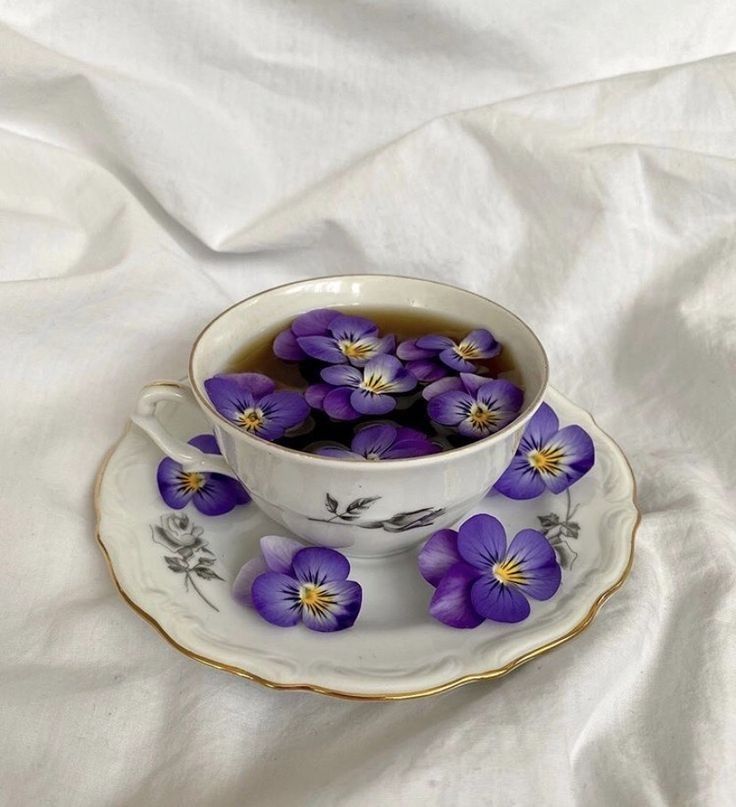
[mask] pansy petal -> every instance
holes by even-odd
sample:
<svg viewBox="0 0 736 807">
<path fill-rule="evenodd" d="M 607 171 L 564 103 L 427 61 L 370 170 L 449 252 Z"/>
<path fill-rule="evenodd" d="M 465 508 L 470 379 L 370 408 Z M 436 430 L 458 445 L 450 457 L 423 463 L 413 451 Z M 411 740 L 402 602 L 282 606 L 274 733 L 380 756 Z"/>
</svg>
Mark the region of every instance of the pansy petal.
<svg viewBox="0 0 736 807">
<path fill-rule="evenodd" d="M 287 575 L 274 572 L 267 572 L 256 577 L 251 586 L 251 596 L 253 605 L 258 612 L 266 621 L 281 627 L 291 627 L 301 620 L 301 605 L 299 597 L 299 585 L 293 578 Z"/>
<path fill-rule="evenodd" d="M 352 391 L 350 398 L 350 403 L 353 409 L 358 413 L 368 415 L 384 415 L 396 408 L 396 400 L 387 394 L 374 394 L 362 389 L 357 389 Z"/>
<path fill-rule="evenodd" d="M 482 570 L 487 570 L 506 555 L 506 536 L 504 528 L 499 520 L 493 516 L 486 514 L 478 514 L 466 520 L 459 528 L 457 544 L 458 551 L 463 560 L 475 567 Z"/>
<path fill-rule="evenodd" d="M 413 389 L 417 386 L 417 378 L 403 366 L 395 370 L 393 378 L 391 382 L 391 393 L 401 393 L 409 391 Z M 386 358 L 395 358 L 390 356 Z"/>
<path fill-rule="evenodd" d="M 408 371 L 419 381 L 423 383 L 432 383 L 446 376 L 449 371 L 445 366 L 433 359 L 421 359 L 423 360 L 409 361 L 407 364 Z"/>
<path fill-rule="evenodd" d="M 545 491 L 545 485 L 540 475 L 530 463 L 525 454 L 516 454 L 506 470 L 495 484 L 494 489 L 501 493 L 509 498 L 520 500 L 535 498 Z"/>
<path fill-rule="evenodd" d="M 490 381 L 489 377 L 473 373 L 461 373 L 459 377 L 460 378 L 461 386 L 471 395 L 475 396 L 479 389 Z"/>
<path fill-rule="evenodd" d="M 292 570 L 292 561 L 297 552 L 305 548 L 303 544 L 293 539 L 282 536 L 272 535 L 265 535 L 260 540 L 260 548 L 265 562 L 269 569 L 272 571 L 284 574 L 291 574 Z"/>
<path fill-rule="evenodd" d="M 208 454 L 220 454 L 220 450 L 214 435 L 207 433 L 209 434 L 201 434 L 194 437 L 188 441 L 189 444 Z"/>
<path fill-rule="evenodd" d="M 278 334 L 274 340 L 272 347 L 273 353 L 279 358 L 286 361 L 301 361 L 307 358 L 307 354 L 300 347 L 294 334 L 291 329 L 287 329 Z"/>
<path fill-rule="evenodd" d="M 209 516 L 217 516 L 230 512 L 237 504 L 237 496 L 229 478 L 222 475 L 208 474 L 204 485 L 193 494 L 192 501 L 195 507 L 202 513 Z"/>
<path fill-rule="evenodd" d="M 302 610 L 302 620 L 306 627 L 312 630 L 327 632 L 345 629 L 353 625 L 359 613 L 362 602 L 362 588 L 357 582 L 346 580 L 328 582 L 324 587 L 325 592 L 332 602 L 325 608 L 311 608 L 305 604 Z"/>
<path fill-rule="evenodd" d="M 355 420 L 361 415 L 351 404 L 351 396 L 356 391 L 348 387 L 333 388 L 325 397 L 323 401 L 323 408 L 327 415 L 336 420 L 344 420 L 346 421 Z"/>
<path fill-rule="evenodd" d="M 467 415 L 474 400 L 469 394 L 463 391 L 443 393 L 432 398 L 428 403 L 427 411 L 430 418 L 439 423 L 446 425 L 456 425 L 462 421 Z"/>
<path fill-rule="evenodd" d="M 476 396 L 478 400 L 486 403 L 490 406 L 501 411 L 515 416 L 520 409 L 523 402 L 523 391 L 510 381 L 503 379 L 490 379 L 477 390 Z"/>
<path fill-rule="evenodd" d="M 310 336 L 315 335 L 326 335 L 330 325 L 335 318 L 340 316 L 340 312 L 332 309 L 315 309 L 299 316 L 291 323 L 291 330 L 296 337 Z"/>
<path fill-rule="evenodd" d="M 268 568 L 261 557 L 257 557 L 251 559 L 244 564 L 239 571 L 233 584 L 232 591 L 232 595 L 235 600 L 242 605 L 249 607 L 253 607 L 251 592 L 252 585 L 256 577 L 268 571 Z"/>
<path fill-rule="evenodd" d="M 564 460 L 562 464 L 562 473 L 555 475 L 550 473 L 542 476 L 543 480 L 549 489 L 556 493 L 562 492 L 588 472 L 595 462 L 595 453 L 593 441 L 587 433 L 581 427 L 574 425 L 561 429 L 547 445 L 553 449 L 557 447 L 564 452 Z"/>
<path fill-rule="evenodd" d="M 470 594 L 473 609 L 484 617 L 498 622 L 513 623 L 524 620 L 530 614 L 530 606 L 527 599 L 517 588 L 501 584 L 492 575 L 483 575 L 473 584 Z"/>
<path fill-rule="evenodd" d="M 437 334 L 431 334 L 420 337 L 416 341 L 416 346 L 421 349 L 425 350 L 429 350 L 437 352 L 450 348 L 454 348 L 455 342 L 450 338 L 446 336 Z"/>
<path fill-rule="evenodd" d="M 412 361 L 428 359 L 435 357 L 438 351 L 430 349 L 424 349 L 417 347 L 417 339 L 410 339 L 404 341 L 397 346 L 396 353 L 397 357 L 405 361 Z"/>
<path fill-rule="evenodd" d="M 235 499 L 237 505 L 241 505 L 249 503 L 251 499 L 250 495 L 242 483 L 241 483 L 236 479 L 222 476 L 223 479 L 227 479 L 234 491 Z M 219 474 L 212 474 L 215 476 L 219 477 Z"/>
<path fill-rule="evenodd" d="M 311 408 L 322 410 L 325 396 L 335 388 L 331 385 L 326 383 L 318 383 L 308 386 L 304 393 L 304 397 Z"/>
<path fill-rule="evenodd" d="M 181 483 L 180 476 L 183 472 L 181 466 L 173 460 L 167 457 L 162 460 L 157 469 L 157 482 L 160 493 L 167 506 L 177 510 L 182 509 L 191 499 L 194 493 L 194 490 L 187 490 Z"/>
<path fill-rule="evenodd" d="M 256 433 L 264 439 L 274 440 L 280 438 L 286 430 L 302 423 L 309 414 L 310 408 L 301 393 L 289 391 L 278 391 L 262 397 L 258 404 L 263 413 L 264 424 Z"/>
<path fill-rule="evenodd" d="M 454 565 L 446 572 L 439 583 L 430 603 L 429 612 L 434 618 L 454 628 L 474 628 L 483 622 L 484 618 L 475 611 L 472 605 L 471 595 L 472 589 L 478 579 L 479 571 L 473 567 L 461 562 Z"/>
<path fill-rule="evenodd" d="M 457 372 L 473 373 L 476 368 L 473 363 L 464 359 L 457 354 L 454 345 L 452 348 L 448 348 L 440 352 L 439 357 L 440 360 L 449 367 Z"/>
<path fill-rule="evenodd" d="M 388 381 L 392 381 L 397 378 L 402 378 L 409 374 L 399 359 L 392 355 L 384 354 L 372 358 L 365 366 L 362 377 L 367 378 L 371 376 L 379 376 Z M 407 388 L 410 389 L 416 384 L 416 380 L 412 378 L 413 385 Z"/>
<path fill-rule="evenodd" d="M 457 550 L 457 531 L 450 529 L 442 529 L 432 534 L 418 555 L 418 568 L 425 580 L 436 588 L 443 577 L 449 570 L 453 566 L 462 560 Z"/>
<path fill-rule="evenodd" d="M 343 353 L 339 349 L 333 337 L 325 336 L 306 336 L 297 338 L 298 345 L 307 355 L 321 361 L 333 364 L 342 364 L 347 363 L 347 359 Z"/>
<path fill-rule="evenodd" d="M 513 561 L 519 564 L 519 573 L 524 577 L 524 582 L 519 585 L 524 594 L 538 600 L 546 600 L 553 596 L 558 589 L 561 581 L 561 571 L 554 551 L 546 537 L 538 530 L 526 529 L 519 532 L 512 541 L 508 548 L 507 561 Z"/>
<path fill-rule="evenodd" d="M 538 448 L 542 446 L 558 432 L 559 422 L 557 416 L 552 408 L 547 403 L 542 403 L 531 419 L 526 427 L 524 434 L 524 440 L 528 442 L 531 446 Z"/>
<path fill-rule="evenodd" d="M 460 344 L 469 346 L 473 348 L 479 358 L 492 358 L 499 354 L 501 350 L 501 346 L 487 329 L 477 329 L 472 331 L 462 340 Z"/>
<path fill-rule="evenodd" d="M 395 459 L 407 457 L 423 456 L 440 452 L 441 448 L 426 435 L 414 429 L 407 427 L 402 427 L 397 430 L 395 439 L 391 447 L 385 454 L 385 459 Z"/>
<path fill-rule="evenodd" d="M 340 314 L 330 323 L 329 330 L 337 340 L 348 339 L 352 341 L 357 340 L 364 336 L 374 336 L 378 331 L 378 326 L 373 322 L 367 318 Z"/>
<path fill-rule="evenodd" d="M 395 348 L 395 337 L 392 335 L 387 335 L 383 337 L 373 336 L 361 337 L 354 345 L 364 350 L 364 354 L 359 356 L 352 356 L 348 357 L 351 364 L 357 367 L 365 366 L 369 360 L 377 355 L 389 353 Z"/>
<path fill-rule="evenodd" d="M 463 391 L 464 387 L 460 377 L 456 376 L 448 376 L 439 380 L 429 384 L 422 392 L 422 396 L 425 400 L 429 401 L 443 393 L 453 391 Z"/>
<path fill-rule="evenodd" d="M 299 550 L 294 556 L 292 562 L 293 575 L 302 583 L 310 583 L 320 586 L 330 581 L 345 580 L 350 572 L 350 564 L 344 555 L 332 549 L 321 547 L 307 547 Z"/>
<path fill-rule="evenodd" d="M 322 369 L 320 375 L 324 381 L 333 386 L 342 386 L 357 387 L 363 379 L 363 373 L 357 368 L 347 365 L 331 366 Z"/>
<path fill-rule="evenodd" d="M 365 457 L 372 455 L 376 455 L 380 457 L 391 448 L 395 441 L 397 436 L 397 428 L 391 424 L 383 423 L 369 425 L 360 429 L 356 432 L 351 444 L 352 450 Z"/>
<path fill-rule="evenodd" d="M 220 375 L 205 380 L 204 385 L 210 401 L 218 412 L 230 421 L 237 422 L 242 410 L 253 406 L 256 399 L 252 392 L 246 389 L 243 384 L 238 382 L 235 376 Z M 255 374 L 243 374 L 247 375 L 257 375 Z"/>
</svg>

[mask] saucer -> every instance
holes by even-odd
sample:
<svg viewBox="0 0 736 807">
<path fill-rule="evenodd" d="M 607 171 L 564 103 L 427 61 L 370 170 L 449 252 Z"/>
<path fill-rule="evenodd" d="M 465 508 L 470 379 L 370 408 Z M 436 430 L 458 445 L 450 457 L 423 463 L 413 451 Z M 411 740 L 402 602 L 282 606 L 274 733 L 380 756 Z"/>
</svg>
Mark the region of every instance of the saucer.
<svg viewBox="0 0 736 807">
<path fill-rule="evenodd" d="M 320 634 L 301 626 L 277 628 L 231 599 L 231 585 L 243 563 L 258 554 L 259 538 L 267 534 L 287 534 L 251 503 L 221 517 L 205 517 L 190 505 L 176 515 L 187 517 L 186 532 L 197 537 L 196 551 L 205 558 L 202 575 L 182 574 L 182 562 L 162 540 L 160 527 L 173 512 L 161 501 L 155 475 L 163 453 L 132 423 L 104 461 L 96 485 L 97 537 L 119 591 L 127 603 L 176 648 L 189 657 L 273 688 L 306 690 L 348 698 L 385 700 L 413 698 L 439 693 L 472 681 L 499 677 L 583 632 L 607 598 L 623 584 L 633 561 L 634 536 L 639 519 L 631 470 L 621 450 L 595 423 L 590 415 L 550 388 L 545 400 L 556 410 L 562 426 L 577 422 L 593 437 L 597 462 L 587 475 L 561 495 L 547 493 L 533 500 L 515 501 L 492 492 L 470 513 L 489 513 L 500 519 L 510 536 L 527 527 L 542 530 L 555 549 L 562 568 L 562 584 L 553 599 L 532 603 L 531 615 L 522 623 L 504 624 L 487 621 L 472 630 L 454 630 L 434 620 L 427 611 L 433 590 L 417 571 L 416 550 L 382 559 L 351 559 L 351 579 L 361 582 L 364 603 L 356 624 L 345 632 Z M 161 420 L 173 434 L 185 439 L 208 431 L 206 420 L 192 404 L 160 404 Z"/>
</svg>

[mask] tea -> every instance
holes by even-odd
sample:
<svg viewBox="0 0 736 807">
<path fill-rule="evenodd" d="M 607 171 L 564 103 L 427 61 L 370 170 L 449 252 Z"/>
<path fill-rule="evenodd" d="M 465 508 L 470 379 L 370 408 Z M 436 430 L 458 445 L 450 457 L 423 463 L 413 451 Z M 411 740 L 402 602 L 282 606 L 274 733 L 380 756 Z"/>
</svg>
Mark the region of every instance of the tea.
<svg viewBox="0 0 736 807">
<path fill-rule="evenodd" d="M 231 358 L 224 369 L 225 374 L 256 373 L 269 377 L 278 389 L 303 393 L 311 407 L 310 415 L 301 425 L 291 429 L 273 442 L 292 449 L 360 459 L 350 448 L 360 431 L 374 424 L 390 424 L 400 430 L 397 435 L 411 440 L 411 429 L 430 441 L 434 451 L 460 447 L 488 434 L 494 417 L 493 403 L 478 401 L 474 410 L 466 412 L 470 426 L 460 430 L 448 426 L 448 421 L 439 414 L 443 408 L 429 399 L 434 385 L 439 391 L 438 398 L 453 390 L 464 394 L 463 383 L 472 385 L 465 392 L 472 392 L 488 381 L 499 379 L 512 383 L 498 386 L 509 388 L 514 385 L 519 410 L 521 403 L 522 380 L 509 345 L 498 345 L 482 323 L 465 323 L 457 319 L 414 309 L 350 307 L 340 310 L 322 312 L 327 321 L 336 314 L 362 318 L 375 326 L 362 337 L 342 337 L 329 332 L 299 337 L 290 331 L 291 322 L 282 323 L 257 341 L 247 344 Z M 360 377 L 364 366 L 368 372 L 372 366 L 365 358 L 377 353 L 390 356 L 387 362 L 405 376 L 410 369 L 410 388 L 390 395 L 380 393 L 391 389 L 377 375 Z M 343 392 L 337 408 L 321 405 L 325 390 L 348 389 L 343 384 L 357 388 L 369 399 L 383 398 L 379 412 L 374 400 L 369 412 L 353 411 L 350 405 L 350 392 Z M 493 345 L 486 358 L 462 341 L 472 332 L 487 335 Z M 429 349 L 417 347 L 411 340 L 425 344 L 430 334 L 448 338 L 453 347 L 449 355 L 452 367 L 443 362 L 442 339 Z M 274 340 L 281 333 L 288 333 L 289 348 L 299 360 L 285 361 L 274 353 Z M 417 455 L 398 451 L 387 458 Z M 458 368 L 463 366 L 472 373 L 461 377 Z M 364 453 L 362 459 L 382 459 Z M 243 421 L 240 426 L 250 431 L 249 423 Z M 307 354 L 296 344 L 307 347 Z M 388 336 L 395 336 L 395 345 Z"/>
</svg>

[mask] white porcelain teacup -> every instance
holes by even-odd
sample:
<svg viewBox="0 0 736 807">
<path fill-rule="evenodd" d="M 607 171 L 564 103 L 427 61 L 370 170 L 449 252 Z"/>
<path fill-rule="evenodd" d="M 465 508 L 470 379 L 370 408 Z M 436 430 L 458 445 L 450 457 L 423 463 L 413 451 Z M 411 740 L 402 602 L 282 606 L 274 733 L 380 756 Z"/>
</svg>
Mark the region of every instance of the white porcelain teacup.
<svg viewBox="0 0 736 807">
<path fill-rule="evenodd" d="M 408 550 L 437 530 L 455 523 L 487 493 L 512 459 L 525 426 L 541 403 L 548 383 L 548 363 L 543 347 L 527 325 L 503 307 L 476 294 L 436 282 L 398 276 L 356 275 L 313 279 L 274 288 L 235 304 L 208 324 L 194 343 L 189 362 L 189 386 L 175 382 L 156 383 L 142 390 L 134 420 L 168 456 L 181 463 L 187 471 L 216 472 L 238 478 L 246 487 L 256 505 L 272 518 L 309 543 L 343 549 L 356 557 L 380 557 Z M 219 414 L 209 401 L 203 381 L 221 372 L 233 356 L 302 313 L 317 308 L 333 307 L 346 311 L 353 306 L 389 310 L 409 308 L 436 316 L 450 314 L 474 328 L 484 327 L 512 351 L 525 393 L 520 415 L 501 431 L 463 447 L 423 457 L 375 462 L 354 462 L 296 451 L 246 433 Z M 223 457 L 205 454 L 168 433 L 156 419 L 155 406 L 159 400 L 177 400 L 183 405 L 198 405 L 210 423 Z M 351 515 L 358 513 L 358 518 L 340 519 L 352 504 Z"/>
</svg>

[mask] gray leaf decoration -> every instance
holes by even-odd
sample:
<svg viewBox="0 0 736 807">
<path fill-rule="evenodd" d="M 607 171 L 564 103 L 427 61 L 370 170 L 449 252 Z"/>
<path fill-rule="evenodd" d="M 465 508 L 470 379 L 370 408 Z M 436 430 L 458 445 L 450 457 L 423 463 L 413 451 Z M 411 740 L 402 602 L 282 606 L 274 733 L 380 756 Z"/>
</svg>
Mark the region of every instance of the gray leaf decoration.
<svg viewBox="0 0 736 807">
<path fill-rule="evenodd" d="M 554 549 L 561 567 L 565 569 L 572 569 L 578 553 L 574 551 L 566 539 L 568 538 L 578 540 L 580 529 L 580 524 L 571 520 L 580 505 L 572 506 L 571 496 L 569 487 L 566 491 L 566 512 L 564 517 L 551 513 L 537 517 L 540 523 L 540 530 L 547 538 L 550 544 Z"/>
<path fill-rule="evenodd" d="M 325 499 L 325 505 L 327 510 L 333 514 L 337 512 L 338 506 L 338 501 L 327 492 Z"/>
<path fill-rule="evenodd" d="M 430 525 L 441 515 L 445 512 L 444 508 L 421 508 L 417 510 L 397 513 L 386 519 L 363 521 L 359 520 L 364 512 L 372 507 L 374 503 L 380 500 L 381 496 L 362 497 L 355 499 L 341 512 L 338 501 L 329 493 L 325 495 L 325 507 L 332 515 L 328 518 L 312 518 L 308 520 L 331 524 L 343 522 L 352 522 L 355 526 L 366 529 L 382 529 L 388 532 L 401 532 Z"/>
</svg>

